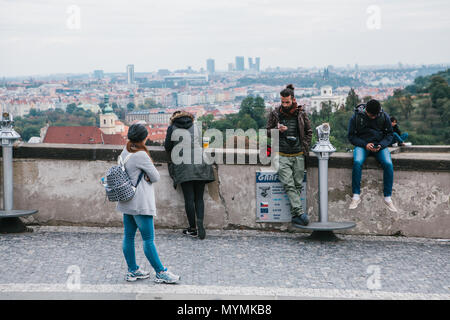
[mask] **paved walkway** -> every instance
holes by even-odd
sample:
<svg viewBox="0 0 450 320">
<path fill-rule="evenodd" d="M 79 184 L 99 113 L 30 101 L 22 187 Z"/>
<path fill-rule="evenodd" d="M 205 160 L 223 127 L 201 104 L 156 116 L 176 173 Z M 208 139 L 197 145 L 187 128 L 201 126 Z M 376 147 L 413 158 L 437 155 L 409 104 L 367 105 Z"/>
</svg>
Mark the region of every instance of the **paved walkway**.
<svg viewBox="0 0 450 320">
<path fill-rule="evenodd" d="M 155 284 L 151 279 L 130 283 L 124 281 L 126 266 L 121 249 L 123 232 L 121 228 L 53 227 L 33 227 L 34 233 L 0 235 L 0 299 L 64 299 L 68 298 L 85 299 L 322 299 L 450 299 L 450 244 L 448 240 L 393 237 L 339 236 L 341 241 L 333 243 L 315 242 L 306 239 L 307 234 L 276 233 L 255 231 L 226 231 L 208 230 L 207 237 L 204 241 L 184 236 L 179 230 L 156 230 L 156 244 L 163 264 L 175 273 L 183 277 L 178 285 Z M 138 233 L 136 240 L 136 252 L 138 264 L 146 270 L 152 270 L 143 253 L 141 237 Z"/>
</svg>

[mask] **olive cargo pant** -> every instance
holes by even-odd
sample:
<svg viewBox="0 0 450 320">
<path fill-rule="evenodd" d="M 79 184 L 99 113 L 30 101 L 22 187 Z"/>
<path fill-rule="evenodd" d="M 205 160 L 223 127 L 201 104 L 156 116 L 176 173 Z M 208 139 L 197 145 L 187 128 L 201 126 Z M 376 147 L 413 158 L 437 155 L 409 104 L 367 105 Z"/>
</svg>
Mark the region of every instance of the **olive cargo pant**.
<svg viewBox="0 0 450 320">
<path fill-rule="evenodd" d="M 279 159 L 278 177 L 282 184 L 289 199 L 291 206 L 291 213 L 292 217 L 298 216 L 304 213 L 304 209 L 302 206 L 301 197 L 302 185 L 304 177 L 304 159 L 303 155 L 291 157 L 281 156 L 280 154 Z"/>
</svg>

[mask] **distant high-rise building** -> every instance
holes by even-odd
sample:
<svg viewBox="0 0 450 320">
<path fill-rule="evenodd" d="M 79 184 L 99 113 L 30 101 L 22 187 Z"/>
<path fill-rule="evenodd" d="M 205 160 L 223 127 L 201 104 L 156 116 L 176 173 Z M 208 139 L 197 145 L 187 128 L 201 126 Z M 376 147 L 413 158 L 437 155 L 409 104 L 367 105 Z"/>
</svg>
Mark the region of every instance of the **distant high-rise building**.
<svg viewBox="0 0 450 320">
<path fill-rule="evenodd" d="M 323 74 L 323 80 L 329 80 L 329 69 L 327 68 L 325 68 Z"/>
<path fill-rule="evenodd" d="M 228 63 L 228 71 L 230 72 L 234 71 L 235 68 L 233 63 Z"/>
<path fill-rule="evenodd" d="M 215 60 L 213 59 L 207 59 L 207 72 L 211 74 L 214 73 L 215 73 Z"/>
<path fill-rule="evenodd" d="M 255 59 L 255 63 L 253 63 L 253 58 L 248 58 L 249 70 L 250 70 L 258 72 L 260 71 L 260 57 L 256 57 Z"/>
<path fill-rule="evenodd" d="M 255 60 L 255 70 L 258 72 L 260 72 L 260 57 L 256 57 Z"/>
<path fill-rule="evenodd" d="M 99 79 L 103 79 L 104 75 L 104 74 L 103 70 L 94 70 L 94 78 Z"/>
<path fill-rule="evenodd" d="M 236 56 L 235 59 L 236 71 L 242 71 L 246 70 L 244 68 L 244 57 L 242 56 Z"/>
<path fill-rule="evenodd" d="M 132 64 L 128 65 L 127 66 L 127 83 L 130 84 L 134 84 L 135 80 L 134 75 L 134 65 Z"/>
<path fill-rule="evenodd" d="M 158 75 L 161 76 L 166 76 L 171 74 L 171 72 L 167 69 L 159 69 L 158 71 Z"/>
</svg>

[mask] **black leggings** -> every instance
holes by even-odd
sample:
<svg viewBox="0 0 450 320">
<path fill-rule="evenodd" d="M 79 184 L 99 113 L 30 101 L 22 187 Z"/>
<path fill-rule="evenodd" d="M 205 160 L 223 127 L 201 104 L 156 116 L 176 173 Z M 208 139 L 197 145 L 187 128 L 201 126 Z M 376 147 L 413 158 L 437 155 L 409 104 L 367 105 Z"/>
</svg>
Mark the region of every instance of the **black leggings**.
<svg viewBox="0 0 450 320">
<path fill-rule="evenodd" d="M 203 195 L 206 183 L 203 181 L 188 181 L 181 184 L 185 202 L 185 208 L 189 224 L 191 229 L 196 229 L 196 221 L 195 217 L 197 217 L 197 221 L 199 225 L 203 226 L 204 210 L 204 206 Z"/>
</svg>

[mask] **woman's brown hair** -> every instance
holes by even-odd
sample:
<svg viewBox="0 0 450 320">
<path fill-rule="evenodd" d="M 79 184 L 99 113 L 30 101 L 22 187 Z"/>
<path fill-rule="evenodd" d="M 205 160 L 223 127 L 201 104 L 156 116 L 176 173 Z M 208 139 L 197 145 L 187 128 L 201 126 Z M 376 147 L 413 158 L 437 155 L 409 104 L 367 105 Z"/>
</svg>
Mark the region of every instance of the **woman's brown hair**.
<svg viewBox="0 0 450 320">
<path fill-rule="evenodd" d="M 145 151 L 152 161 L 153 163 L 153 160 L 146 146 L 145 145 L 145 140 L 146 142 L 145 138 L 143 141 L 137 142 L 133 142 L 129 140 L 128 141 L 126 147 L 127 151 L 131 153 L 135 153 L 139 151 Z"/>
</svg>

